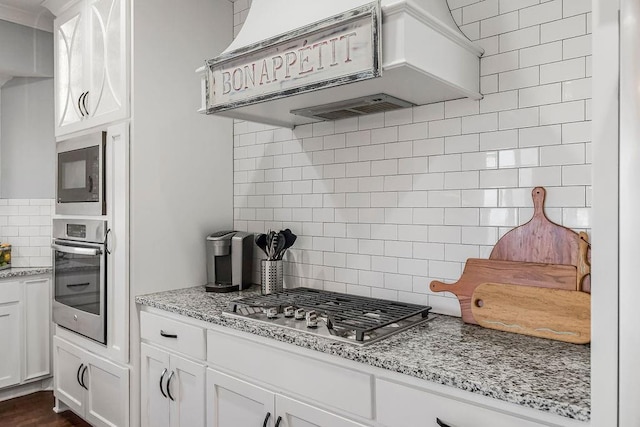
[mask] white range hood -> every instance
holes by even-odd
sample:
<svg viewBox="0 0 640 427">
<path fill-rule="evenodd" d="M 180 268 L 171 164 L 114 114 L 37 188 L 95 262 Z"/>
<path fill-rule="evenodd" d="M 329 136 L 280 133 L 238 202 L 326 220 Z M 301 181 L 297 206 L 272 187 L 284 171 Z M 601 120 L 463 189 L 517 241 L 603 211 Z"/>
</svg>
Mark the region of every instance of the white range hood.
<svg viewBox="0 0 640 427">
<path fill-rule="evenodd" d="M 319 121 L 345 118 L 410 106 L 466 97 L 479 100 L 479 59 L 484 51 L 472 43 L 462 34 L 453 20 L 445 0 L 383 0 L 372 2 L 365 0 L 254 0 L 241 31 L 229 47 L 200 70 L 203 80 L 202 112 L 268 124 L 289 127 Z"/>
</svg>

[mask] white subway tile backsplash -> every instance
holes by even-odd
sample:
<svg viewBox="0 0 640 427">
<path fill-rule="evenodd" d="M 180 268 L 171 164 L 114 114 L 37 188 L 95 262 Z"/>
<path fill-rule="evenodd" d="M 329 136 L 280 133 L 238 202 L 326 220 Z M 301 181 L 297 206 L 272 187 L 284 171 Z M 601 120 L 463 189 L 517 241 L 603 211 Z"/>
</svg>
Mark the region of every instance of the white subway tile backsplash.
<svg viewBox="0 0 640 427">
<path fill-rule="evenodd" d="M 580 15 L 555 21 L 542 24 L 540 29 L 541 37 L 541 42 L 545 43 L 558 40 L 561 40 L 586 34 L 586 15 Z"/>
<path fill-rule="evenodd" d="M 534 86 L 538 85 L 540 81 L 540 76 L 539 67 L 535 66 L 534 67 L 522 68 L 514 71 L 504 72 L 499 74 L 499 89 L 501 92 L 511 90 Z"/>
<path fill-rule="evenodd" d="M 462 23 L 465 24 L 478 21 L 498 15 L 498 0 L 485 0 L 480 2 L 466 6 L 462 8 Z"/>
<path fill-rule="evenodd" d="M 483 114 L 463 117 L 462 120 L 462 131 L 464 134 L 471 133 L 487 132 L 494 131 L 498 130 L 498 113 L 487 113 Z"/>
<path fill-rule="evenodd" d="M 506 33 L 499 36 L 499 44 L 501 52 L 513 51 L 524 48 L 537 45 L 540 43 L 540 32 L 538 27 L 534 26 Z"/>
<path fill-rule="evenodd" d="M 540 147 L 540 160 L 541 166 L 565 165 L 578 164 L 585 164 L 585 144 L 579 143 L 574 144 L 567 144 L 556 146 Z"/>
<path fill-rule="evenodd" d="M 462 122 L 460 118 L 451 118 L 453 119 L 438 120 L 429 122 L 428 131 L 429 137 L 432 138 L 455 135 L 461 134 Z"/>
<path fill-rule="evenodd" d="M 515 91 L 509 91 L 485 95 L 483 99 L 480 102 L 480 113 L 487 113 L 515 109 L 518 107 L 518 92 L 514 90 Z"/>
<path fill-rule="evenodd" d="M 531 189 L 539 184 L 547 188 L 547 214 L 559 224 L 587 230 L 590 225 L 591 176 L 591 2 L 583 0 L 448 0 L 454 17 L 471 40 L 483 48 L 480 83 L 483 100 L 458 99 L 336 121 L 319 122 L 296 127 L 293 131 L 244 121 L 234 122 L 234 224 L 238 229 L 262 232 L 267 228 L 292 228 L 300 236 L 286 258 L 286 286 L 306 286 L 432 305 L 436 311 L 459 315 L 459 306 L 455 297 L 430 293 L 429 282 L 434 279 L 456 281 L 469 257 L 488 257 L 498 238 L 532 216 Z M 50 231 L 51 200 L 42 205 L 28 200 L 0 201 L 0 234 L 26 247 L 17 263 L 50 257 Z M 20 206 L 38 206 L 22 225 Z M 246 14 L 249 4 L 241 0 L 234 4 Z M 44 246 L 29 246 L 33 239 L 43 239 Z M 236 13 L 236 29 L 241 27 L 244 17 Z"/>
<path fill-rule="evenodd" d="M 518 169 L 506 169 L 504 170 L 488 170 L 480 171 L 480 188 L 494 188 L 517 187 L 518 179 Z"/>
<path fill-rule="evenodd" d="M 437 103 L 419 106 L 413 107 L 413 118 L 414 122 L 425 122 L 439 120 L 443 120 L 445 117 L 444 106 L 444 102 Z"/>
<path fill-rule="evenodd" d="M 518 69 L 518 51 L 512 51 L 487 57 L 482 59 L 481 64 L 481 76 L 484 76 Z"/>
<path fill-rule="evenodd" d="M 561 102 L 562 98 L 562 87 L 560 83 L 543 85 L 519 90 L 519 107 L 523 108 Z"/>
<path fill-rule="evenodd" d="M 539 125 L 539 107 L 533 107 L 531 108 L 527 108 L 516 110 L 503 111 L 499 113 L 499 127 L 501 130 L 506 129 L 513 129 L 530 127 Z"/>
<path fill-rule="evenodd" d="M 507 13 L 483 20 L 480 24 L 480 34 L 482 38 L 488 37 L 501 34 L 518 29 L 518 11 Z"/>
<path fill-rule="evenodd" d="M 574 101 L 572 102 L 565 102 L 557 104 L 548 105 L 540 107 L 540 124 L 543 125 L 572 122 L 585 121 L 585 105 L 584 101 Z"/>
<path fill-rule="evenodd" d="M 445 114 L 445 118 L 459 117 L 477 114 L 479 113 L 479 101 L 466 98 L 456 100 L 448 101 L 444 102 Z"/>
<path fill-rule="evenodd" d="M 547 126 L 543 126 L 519 129 L 519 147 L 531 147 L 547 145 L 557 145 L 561 143 L 561 133 L 562 135 L 561 125 L 551 125 Z"/>
<path fill-rule="evenodd" d="M 592 2 L 584 0 L 563 0 L 563 17 L 567 17 L 580 14 L 584 14 L 588 12 L 591 12 L 592 8 Z"/>
<path fill-rule="evenodd" d="M 521 9 L 531 6 L 539 4 L 541 0 L 500 0 L 499 5 L 499 9 L 502 14 Z"/>
</svg>

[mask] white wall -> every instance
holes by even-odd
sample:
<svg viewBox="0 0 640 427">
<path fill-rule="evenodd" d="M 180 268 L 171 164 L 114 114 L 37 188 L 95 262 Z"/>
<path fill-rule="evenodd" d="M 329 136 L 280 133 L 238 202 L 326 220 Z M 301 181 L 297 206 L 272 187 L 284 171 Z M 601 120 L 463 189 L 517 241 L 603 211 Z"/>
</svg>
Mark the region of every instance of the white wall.
<svg viewBox="0 0 640 427">
<path fill-rule="evenodd" d="M 0 70 L 0 74 L 14 76 L 53 77 L 53 37 L 52 33 L 17 24 L 0 19 Z"/>
<path fill-rule="evenodd" d="M 457 314 L 460 306 L 452 296 L 430 294 L 428 286 L 432 279 L 458 280 L 467 257 L 487 257 L 498 238 L 511 228 L 529 220 L 532 214 L 531 190 L 535 185 L 547 188 L 547 215 L 554 221 L 577 230 L 591 228 L 591 2 L 586 0 L 449 0 L 452 14 L 467 36 L 486 49 L 481 62 L 481 90 L 486 97 L 479 102 L 463 99 L 345 120 L 301 126 L 292 131 L 248 122 L 235 121 L 234 158 L 234 220 L 236 229 L 260 232 L 289 226 L 300 237 L 287 258 L 285 285 L 306 286 L 432 305 L 437 312 Z M 235 2 L 235 31 L 240 28 L 250 2 Z"/>
<path fill-rule="evenodd" d="M 52 265 L 51 241 L 52 237 L 51 219 L 53 211 L 53 199 L 0 199 L 0 242 L 12 244 L 12 267 L 43 267 Z"/>
<path fill-rule="evenodd" d="M 54 91 L 52 78 L 31 78 L 15 77 L 4 85 L 0 91 L 0 103 L 2 107 L 0 118 L 0 197 L 7 199 L 53 199 L 55 195 L 55 149 L 54 126 Z"/>
</svg>

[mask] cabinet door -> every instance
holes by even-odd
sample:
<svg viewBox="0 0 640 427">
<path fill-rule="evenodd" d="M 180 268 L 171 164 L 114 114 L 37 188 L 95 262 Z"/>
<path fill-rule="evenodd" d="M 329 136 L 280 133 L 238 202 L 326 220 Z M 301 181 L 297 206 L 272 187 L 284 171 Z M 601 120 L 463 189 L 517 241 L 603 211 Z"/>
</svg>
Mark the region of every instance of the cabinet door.
<svg viewBox="0 0 640 427">
<path fill-rule="evenodd" d="M 168 427 L 170 424 L 170 402 L 166 393 L 166 385 L 168 377 L 170 374 L 170 359 L 169 354 L 156 348 L 143 343 L 141 346 L 141 421 L 142 427 Z M 200 396 L 204 396 L 203 391 Z"/>
<path fill-rule="evenodd" d="M 86 398 L 86 420 L 94 426 L 122 427 L 129 426 L 129 382 L 128 369 L 120 367 L 106 360 L 87 353 L 85 357 L 88 365 L 88 370 L 81 380 L 87 385 Z"/>
<path fill-rule="evenodd" d="M 21 357 L 20 310 L 20 306 L 17 301 L 9 304 L 0 306 L 0 341 L 2 344 L 0 347 L 0 369 L 0 388 L 20 383 L 21 377 L 21 365 L 20 361 Z"/>
<path fill-rule="evenodd" d="M 279 427 L 325 427 L 329 426 L 334 427 L 364 427 L 364 425 L 335 415 L 320 409 L 280 395 L 276 395 L 276 402 L 277 418 L 281 417 L 282 419 Z"/>
<path fill-rule="evenodd" d="M 189 361 L 181 357 L 175 355 L 171 355 L 171 367 L 169 377 L 166 388 L 170 397 L 175 399 L 171 401 L 171 427 L 205 427 L 205 375 L 206 369 L 205 365 Z"/>
<path fill-rule="evenodd" d="M 234 378 L 211 369 L 207 369 L 207 427 L 252 426 L 260 426 L 275 427 L 274 394 L 254 385 Z M 268 416 L 268 422 L 264 422 Z"/>
<path fill-rule="evenodd" d="M 126 88 L 127 65 L 128 67 L 126 41 L 127 30 L 125 0 L 88 0 L 88 16 L 90 41 L 86 56 L 91 65 L 87 78 L 87 87 L 88 93 L 85 102 L 89 118 L 88 127 L 117 120 L 125 117 L 128 98 Z"/>
<path fill-rule="evenodd" d="M 25 328 L 24 381 L 26 381 L 46 375 L 50 374 L 50 362 L 51 300 L 50 283 L 49 279 L 40 279 L 36 280 L 25 281 L 23 286 L 24 294 L 24 320 Z"/>
<path fill-rule="evenodd" d="M 84 118 L 81 108 L 81 98 L 85 90 L 85 48 L 86 28 L 84 2 L 80 1 L 56 19 L 54 27 L 55 74 L 56 124 L 56 136 L 60 133 L 58 129 L 78 123 Z"/>
<path fill-rule="evenodd" d="M 57 398 L 62 400 L 67 406 L 79 415 L 84 415 L 84 390 L 79 381 L 79 377 L 85 365 L 82 359 L 83 351 L 54 336 L 53 342 L 54 354 L 54 393 Z"/>
</svg>

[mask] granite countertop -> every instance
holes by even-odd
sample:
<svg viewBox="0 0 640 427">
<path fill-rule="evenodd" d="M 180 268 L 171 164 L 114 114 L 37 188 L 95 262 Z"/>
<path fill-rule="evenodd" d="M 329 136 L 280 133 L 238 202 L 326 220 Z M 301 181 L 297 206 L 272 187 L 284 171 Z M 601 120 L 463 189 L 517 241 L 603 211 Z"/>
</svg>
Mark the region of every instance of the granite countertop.
<svg viewBox="0 0 640 427">
<path fill-rule="evenodd" d="M 46 274 L 50 274 L 52 271 L 51 267 L 14 267 L 3 270 L 0 270 L 0 279 L 29 276 Z"/>
<path fill-rule="evenodd" d="M 259 293 L 259 286 L 239 293 L 206 293 L 203 287 L 194 287 L 135 297 L 136 303 L 299 346 L 478 394 L 582 421 L 590 420 L 590 346 L 571 344 L 486 329 L 479 326 L 464 324 L 459 318 L 441 315 L 430 321 L 365 347 L 338 342 L 275 326 L 222 316 L 222 311 L 232 299 Z"/>
</svg>

